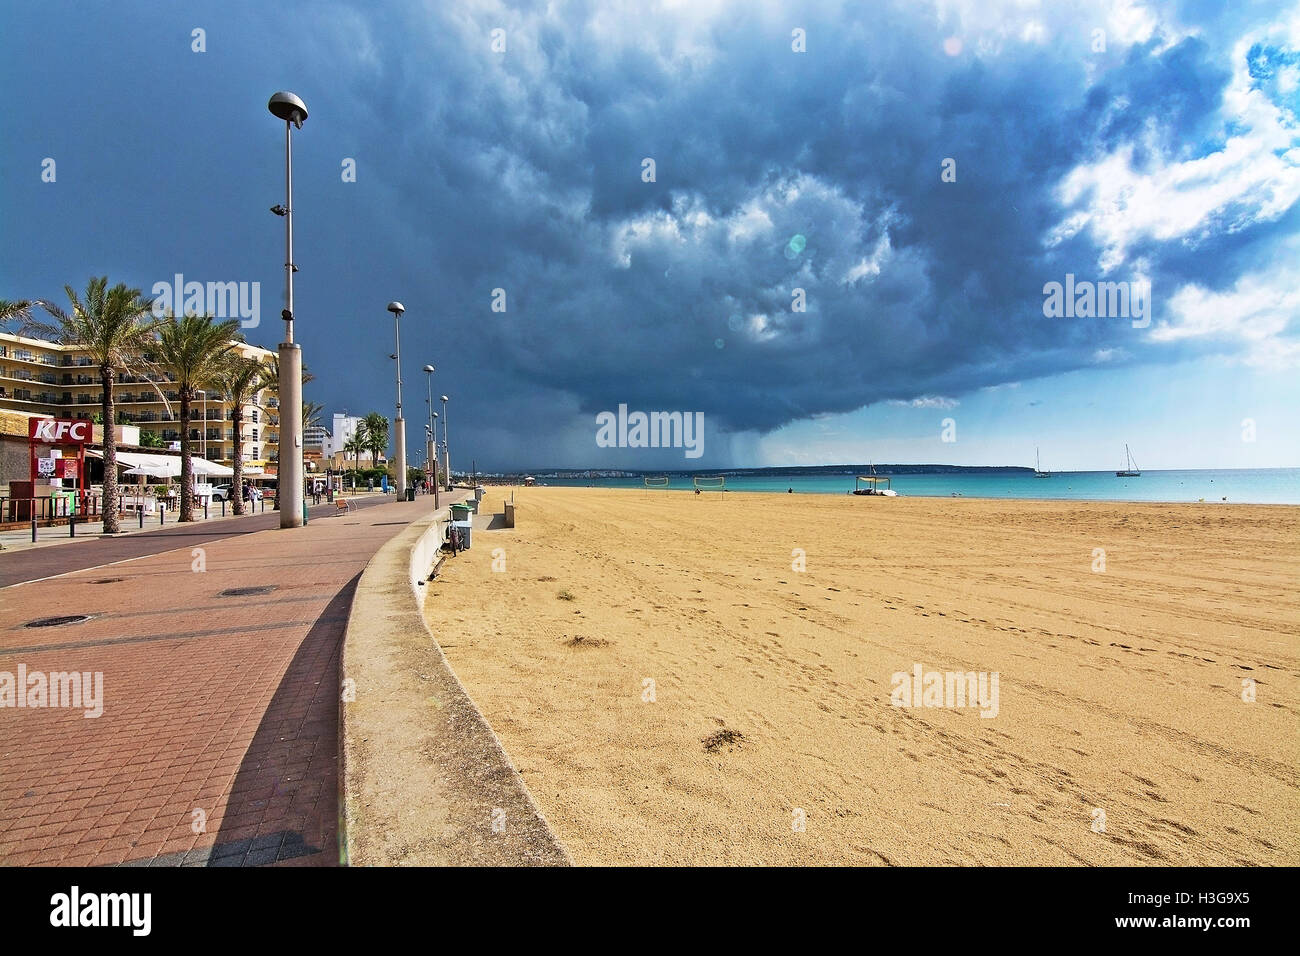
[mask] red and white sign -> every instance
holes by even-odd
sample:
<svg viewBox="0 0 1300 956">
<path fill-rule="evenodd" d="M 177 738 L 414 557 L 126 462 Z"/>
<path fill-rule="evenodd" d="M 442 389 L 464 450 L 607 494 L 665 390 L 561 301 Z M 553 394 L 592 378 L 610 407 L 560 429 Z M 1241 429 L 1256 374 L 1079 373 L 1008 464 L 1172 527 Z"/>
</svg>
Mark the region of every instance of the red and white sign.
<svg viewBox="0 0 1300 956">
<path fill-rule="evenodd" d="M 92 439 L 92 422 L 88 419 L 79 419 L 71 420 L 30 418 L 29 423 L 29 440 L 52 444 L 83 444 L 90 443 Z"/>
</svg>

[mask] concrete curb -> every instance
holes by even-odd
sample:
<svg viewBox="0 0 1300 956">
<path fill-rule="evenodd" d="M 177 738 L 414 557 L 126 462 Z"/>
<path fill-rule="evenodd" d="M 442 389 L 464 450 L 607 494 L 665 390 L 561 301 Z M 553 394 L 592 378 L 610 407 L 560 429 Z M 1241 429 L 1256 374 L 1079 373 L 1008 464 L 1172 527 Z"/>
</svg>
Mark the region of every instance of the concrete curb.
<svg viewBox="0 0 1300 956">
<path fill-rule="evenodd" d="M 444 509 L 415 521 L 376 553 L 357 582 L 340 660 L 341 680 L 354 682 L 355 700 L 340 703 L 339 843 L 341 863 L 352 865 L 569 865 L 573 862 L 541 813 L 491 727 L 461 685 L 424 620 L 422 582 L 435 559 L 449 511 Z"/>
</svg>

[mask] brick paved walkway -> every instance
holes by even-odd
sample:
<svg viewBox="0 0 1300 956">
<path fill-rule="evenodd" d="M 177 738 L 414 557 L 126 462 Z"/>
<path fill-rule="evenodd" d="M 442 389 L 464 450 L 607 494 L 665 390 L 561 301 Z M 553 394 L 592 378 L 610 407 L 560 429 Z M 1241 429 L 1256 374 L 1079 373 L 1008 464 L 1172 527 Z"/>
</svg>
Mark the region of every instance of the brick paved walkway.
<svg viewBox="0 0 1300 956">
<path fill-rule="evenodd" d="M 204 529 L 201 537 L 178 530 L 162 544 L 144 535 L 103 542 L 111 552 L 133 544 L 146 554 L 113 566 L 87 569 L 0 590 L 0 673 L 37 672 L 103 672 L 103 714 L 94 719 L 73 708 L 0 708 L 0 865 L 61 864 L 205 865 L 334 864 L 337 857 L 337 780 L 338 652 L 356 582 L 372 554 L 411 520 L 432 510 L 432 499 L 420 497 L 413 503 L 384 501 L 345 515 L 314 518 L 305 529 L 255 531 L 238 523 L 264 522 L 261 515 Z M 74 550 L 93 557 L 97 543 L 6 556 L 0 570 L 13 574 L 8 558 L 22 558 L 27 579 L 46 576 L 32 561 L 66 561 Z M 24 627 L 36 617 L 89 613 L 90 621 L 49 628 Z M 270 592 L 222 596 L 230 588 L 271 588 Z M 147 554 L 163 546 L 182 550 Z"/>
<path fill-rule="evenodd" d="M 19 583 L 83 568 L 102 565 L 217 539 L 235 534 L 279 528 L 279 514 L 269 509 L 251 515 L 180 524 L 170 512 L 165 525 L 146 526 L 146 530 L 138 530 L 129 517 L 123 521 L 123 534 L 107 537 L 99 533 L 100 525 L 80 526 L 76 539 L 67 537 L 67 528 L 40 528 L 41 545 L 34 547 L 28 542 L 9 547 L 0 554 L 0 588 Z M 362 508 L 394 500 L 386 496 L 347 498 L 354 506 Z M 309 507 L 309 517 L 331 516 L 336 510 L 332 503 Z"/>
</svg>

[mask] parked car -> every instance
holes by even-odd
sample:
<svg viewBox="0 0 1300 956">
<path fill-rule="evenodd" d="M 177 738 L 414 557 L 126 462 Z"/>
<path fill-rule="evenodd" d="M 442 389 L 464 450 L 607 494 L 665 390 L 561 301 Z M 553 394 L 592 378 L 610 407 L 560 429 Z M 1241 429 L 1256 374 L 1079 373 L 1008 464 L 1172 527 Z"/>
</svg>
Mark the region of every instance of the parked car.
<svg viewBox="0 0 1300 956">
<path fill-rule="evenodd" d="M 212 501 L 229 501 L 233 492 L 233 486 L 227 483 L 215 486 L 212 492 Z M 251 487 L 252 500 L 260 500 L 262 497 L 262 491 L 255 486 Z"/>
</svg>

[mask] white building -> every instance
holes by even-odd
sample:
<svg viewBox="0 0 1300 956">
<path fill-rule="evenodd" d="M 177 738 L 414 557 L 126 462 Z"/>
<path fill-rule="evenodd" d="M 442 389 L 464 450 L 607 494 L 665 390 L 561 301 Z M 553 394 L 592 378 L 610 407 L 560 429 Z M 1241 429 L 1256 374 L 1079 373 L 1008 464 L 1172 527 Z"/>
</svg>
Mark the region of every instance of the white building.
<svg viewBox="0 0 1300 956">
<path fill-rule="evenodd" d="M 362 419 L 357 416 L 350 416 L 336 412 L 333 416 L 333 425 L 322 446 L 323 456 L 329 458 L 343 451 L 345 445 L 356 433 Z"/>
</svg>

